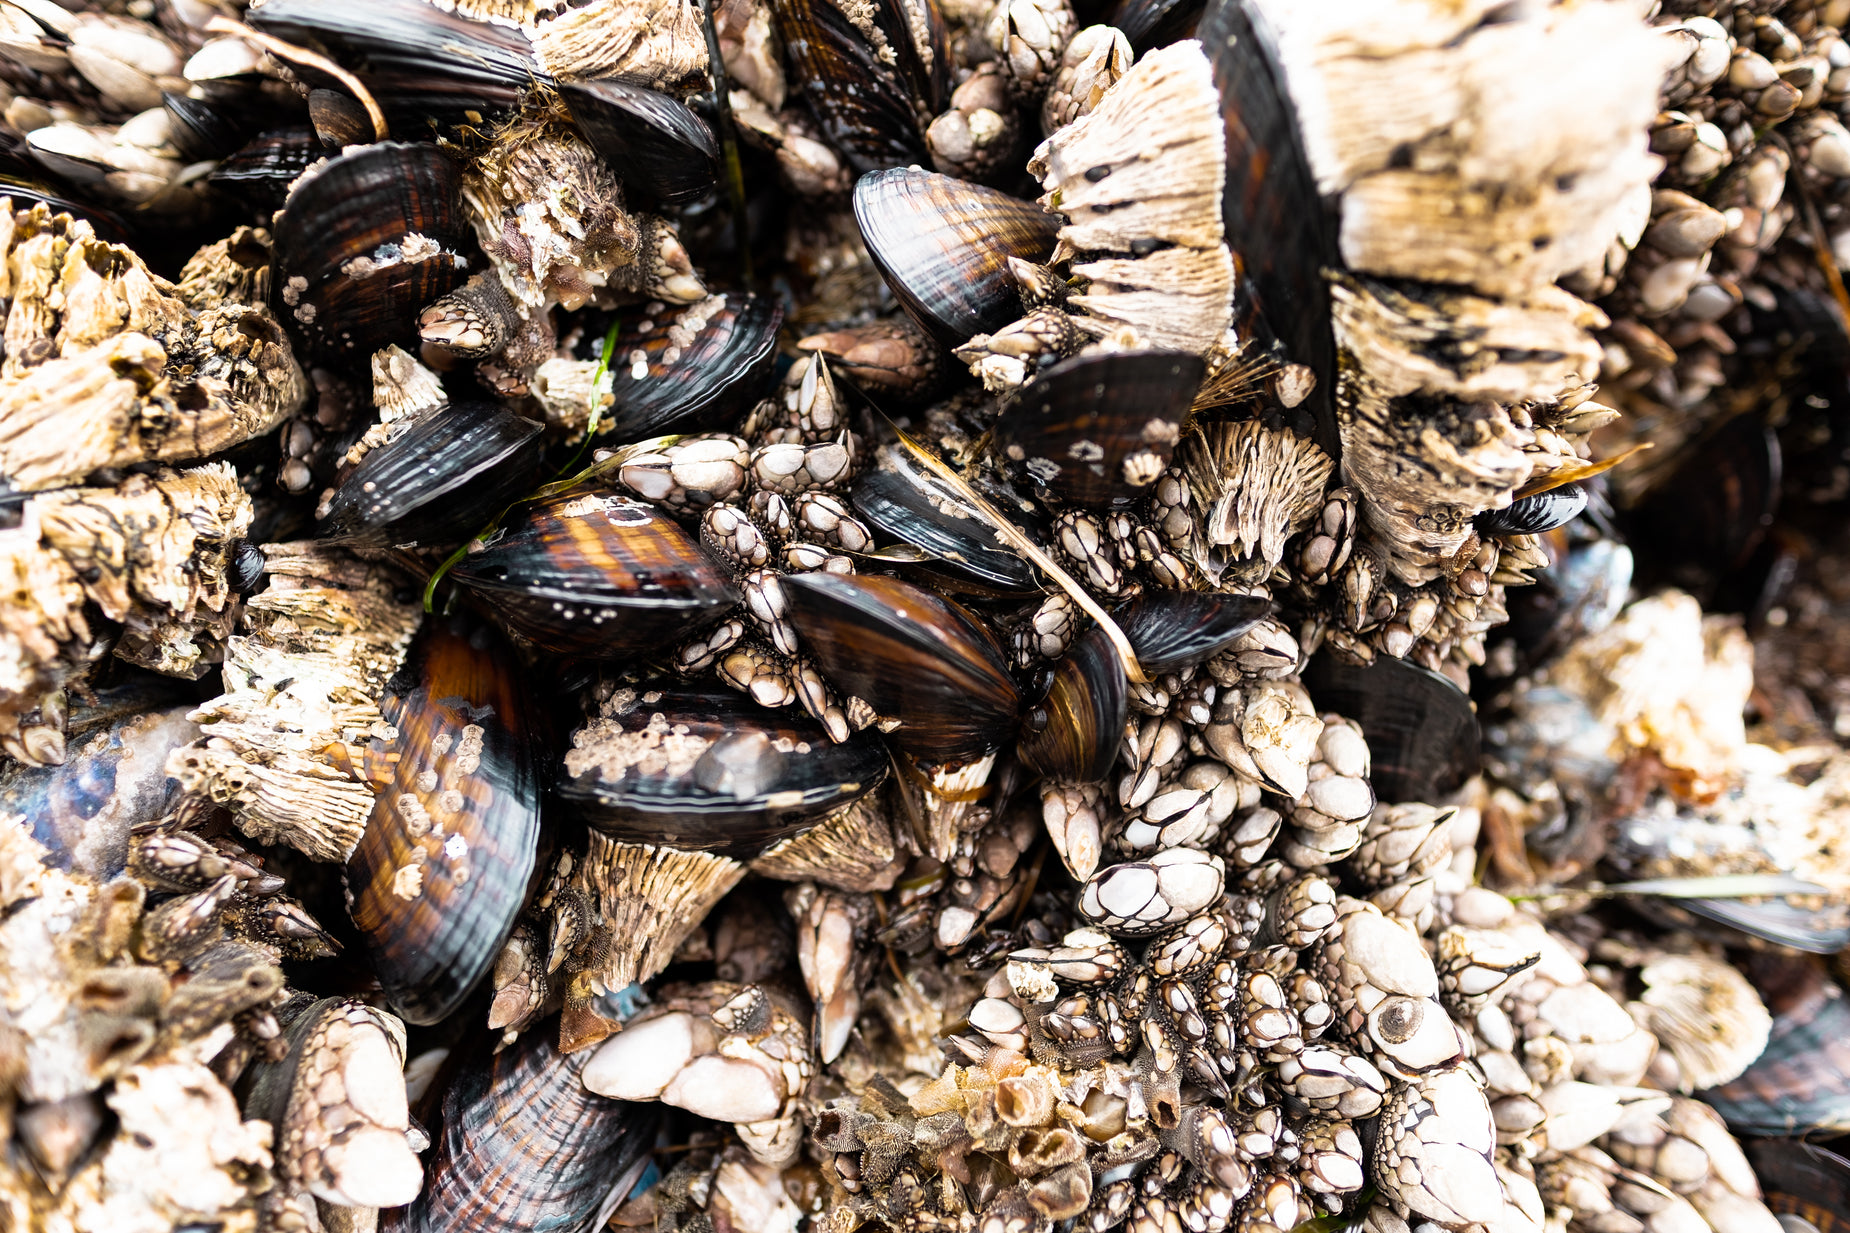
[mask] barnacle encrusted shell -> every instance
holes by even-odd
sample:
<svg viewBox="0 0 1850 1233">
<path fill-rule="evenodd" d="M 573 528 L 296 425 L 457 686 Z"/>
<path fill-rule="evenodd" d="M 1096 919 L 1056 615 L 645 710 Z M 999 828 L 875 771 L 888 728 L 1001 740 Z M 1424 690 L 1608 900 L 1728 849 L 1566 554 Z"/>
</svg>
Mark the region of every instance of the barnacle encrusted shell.
<svg viewBox="0 0 1850 1233">
<path fill-rule="evenodd" d="M 1441 6 L 1421 0 L 1351 0 L 1310 9 L 1270 0 L 1260 5 L 1276 26 L 1281 57 L 1320 193 L 1342 195 L 1341 252 L 1350 268 L 1388 276 L 1470 286 L 1494 296 L 1515 298 L 1540 290 L 1564 274 L 1600 263 L 1629 197 L 1641 191 L 1661 164 L 1646 145 L 1660 82 L 1676 53 L 1673 45 L 1622 8 L 1604 5 L 1550 5 L 1497 14 L 1491 0 Z"/>
<path fill-rule="evenodd" d="M 1220 199 L 1225 172 L 1225 155 L 1211 70 L 1198 42 L 1187 40 L 1148 54 L 1106 93 L 1094 111 L 1053 134 L 1037 151 L 1029 167 L 1047 190 L 1040 203 L 1067 216 L 1056 257 L 1075 255 L 1073 273 L 1091 285 L 1069 301 L 1072 308 L 1097 322 L 1098 334 L 1120 325 L 1133 327 L 1142 346 L 1202 353 L 1219 341 L 1230 319 L 1233 269 L 1221 222 Z"/>
<path fill-rule="evenodd" d="M 361 835 L 375 798 L 359 771 L 366 739 L 387 729 L 377 704 L 383 687 L 398 667 L 421 616 L 419 606 L 381 569 L 313 543 L 265 546 L 271 585 L 246 603 L 245 634 L 229 639 L 224 670 L 226 692 L 196 710 L 191 718 L 207 727 L 208 737 L 171 755 L 168 769 L 188 794 L 230 807 L 241 830 L 261 841 L 288 843 L 320 861 L 346 861 Z"/>
<path fill-rule="evenodd" d="M 227 574 L 230 556 L 252 520 L 252 505 L 229 464 L 217 463 L 176 475 L 167 471 L 132 476 L 115 488 L 73 488 L 40 495 L 26 501 L 19 525 L 0 533 L 0 567 L 7 583 L 0 591 L 0 747 L 30 763 L 55 764 L 63 759 L 62 722 L 45 715 L 35 722 L 28 718 L 108 645 L 83 613 L 88 600 L 109 620 L 126 626 L 114 647 L 120 658 L 171 675 L 196 678 L 221 652 L 237 610 Z"/>
<path fill-rule="evenodd" d="M 302 405 L 308 387 L 281 328 L 261 301 L 195 300 L 152 274 L 133 250 L 97 239 L 89 222 L 51 213 L 44 205 L 16 211 L 10 198 L 0 198 L 0 297 L 9 300 L 0 373 L 0 477 L 15 490 L 39 490 L 82 479 L 103 468 L 202 458 L 272 429 Z"/>
</svg>

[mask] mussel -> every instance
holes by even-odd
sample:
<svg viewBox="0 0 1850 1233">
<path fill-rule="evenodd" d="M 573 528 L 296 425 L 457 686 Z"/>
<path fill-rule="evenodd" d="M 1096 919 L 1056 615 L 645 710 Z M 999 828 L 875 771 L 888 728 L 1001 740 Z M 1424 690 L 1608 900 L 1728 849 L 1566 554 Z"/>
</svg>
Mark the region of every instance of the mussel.
<svg viewBox="0 0 1850 1233">
<path fill-rule="evenodd" d="M 388 343 L 414 340 L 421 308 L 465 282 L 472 239 L 458 205 L 460 172 L 450 156 L 435 145 L 384 142 L 350 149 L 304 172 L 294 183 L 274 228 L 275 272 L 271 283 L 276 315 L 307 340 L 312 351 L 329 358 L 363 358 Z"/>
<path fill-rule="evenodd" d="M 324 0 L 267 0 L 250 8 L 249 21 L 257 29 L 296 44 L 319 49 L 355 73 L 390 113 L 422 126 L 432 116 L 464 121 L 472 112 L 479 121 L 484 111 L 515 105 L 524 89 L 551 81 L 537 66 L 529 37 L 511 24 L 477 21 L 420 0 L 368 0 L 364 5 L 329 3 Z"/>
<path fill-rule="evenodd" d="M 542 792 L 540 753 L 543 717 L 529 701 L 519 667 L 495 631 L 458 619 L 430 618 L 379 705 L 392 737 L 374 736 L 364 752 L 364 774 L 381 789 L 362 838 L 345 868 L 351 913 L 391 1005 L 411 1023 L 435 1023 L 450 1014 L 486 975 L 524 904 L 535 863 Z"/>
<path fill-rule="evenodd" d="M 624 840 L 747 858 L 865 795 L 885 779 L 889 761 L 875 733 L 861 732 L 836 745 L 821 725 L 792 707 L 774 711 L 755 706 L 747 697 L 712 682 L 668 681 L 626 687 L 621 706 L 605 705 L 603 714 L 573 735 L 557 791 L 593 827 Z"/>
<path fill-rule="evenodd" d="M 1208 659 L 1249 631 L 1272 611 L 1272 602 L 1264 597 L 1220 592 L 1150 589 L 1113 614 L 1145 671 L 1156 673 L 1176 671 Z"/>
<path fill-rule="evenodd" d="M 1316 382 L 1301 406 L 1314 419 L 1316 443 L 1334 458 L 1340 454 L 1333 399 L 1336 353 L 1324 270 L 1338 267 L 1335 221 L 1317 192 L 1273 32 L 1254 0 L 1210 0 L 1197 33 L 1212 62 L 1226 134 L 1227 183 L 1221 199 L 1225 231 L 1238 263 L 1244 304 L 1282 344 L 1290 359 L 1309 367 Z"/>
<path fill-rule="evenodd" d="M 1016 396 L 994 425 L 994 447 L 1009 470 L 1063 502 L 1088 506 L 1144 494 L 1168 465 L 1204 371 L 1201 357 L 1181 352 L 1129 351 L 1075 356 L 1050 367 Z"/>
<path fill-rule="evenodd" d="M 1750 956 L 1746 972 L 1774 1015 L 1772 1030 L 1763 1054 L 1733 1081 L 1701 1093 L 1701 1098 L 1721 1113 L 1734 1132 L 1752 1135 L 1791 1135 L 1850 1131 L 1850 999 L 1817 959 L 1770 954 Z"/>
<path fill-rule="evenodd" d="M 1377 798 L 1384 803 L 1438 800 L 1460 787 L 1478 768 L 1481 740 L 1473 705 L 1461 689 L 1440 674 L 1387 656 L 1361 667 L 1326 654 L 1313 657 L 1301 678 L 1319 711 L 1333 711 L 1360 724 L 1372 761 L 1371 781 Z"/>
<path fill-rule="evenodd" d="M 1020 300 L 1007 261 L 1012 257 L 1036 263 L 1046 260 L 1055 244 L 1057 220 L 1033 204 L 1001 192 L 910 166 L 868 173 L 854 185 L 853 211 L 868 251 L 892 291 L 921 327 L 947 347 L 956 347 L 977 334 L 996 331 L 1020 315 Z"/>
<path fill-rule="evenodd" d="M 1046 778 L 1073 783 L 1091 783 L 1104 779 L 1115 761 L 1124 730 L 1129 701 L 1129 682 L 1117 652 L 1102 628 L 1094 626 L 1051 668 L 1051 680 L 1044 696 L 1025 710 L 1018 750 L 1023 763 Z"/>
<path fill-rule="evenodd" d="M 312 129 L 306 126 L 294 126 L 261 132 L 219 161 L 210 174 L 208 182 L 247 200 L 255 207 L 268 211 L 280 209 L 287 199 L 291 185 L 310 165 L 326 155 Z"/>
<path fill-rule="evenodd" d="M 561 1055 L 556 1047 L 557 1029 L 549 1022 L 526 1032 L 514 1046 L 494 1053 L 492 1036 L 474 1042 L 443 1095 L 441 1117 L 422 1192 L 411 1206 L 384 1213 L 381 1228 L 409 1233 L 476 1233 L 516 1229 L 546 1230 L 550 1233 L 584 1233 L 601 1227 L 646 1169 L 658 1114 L 656 1106 L 617 1101 L 591 1093 L 580 1078 L 592 1052 Z"/>
<path fill-rule="evenodd" d="M 542 448 L 541 426 L 493 403 L 460 403 L 431 410 L 387 443 L 373 449 L 335 491 L 322 512 L 321 534 L 334 542 L 368 547 L 453 542 L 473 533 L 527 489 Z"/>
<path fill-rule="evenodd" d="M 934 572 L 948 573 L 998 592 L 1025 595 L 1039 591 L 1038 573 L 1024 558 L 998 544 L 993 528 L 965 501 L 914 461 L 903 449 L 888 446 L 880 451 L 878 464 L 858 478 L 850 496 L 855 509 L 872 529 L 924 551 Z"/>
<path fill-rule="evenodd" d="M 683 528 L 652 505 L 600 488 L 579 488 L 528 503 L 516 512 L 487 547 L 460 560 L 449 576 L 480 599 L 491 617 L 540 648 L 559 654 L 616 659 L 658 648 L 701 627 L 737 602 L 727 575 Z"/>
<path fill-rule="evenodd" d="M 824 138 L 857 173 L 929 162 L 912 90 L 897 68 L 884 61 L 842 10 L 828 0 L 774 0 L 770 7 L 783 43 L 789 80 L 802 94 Z M 889 44 L 910 47 L 911 33 L 903 26 L 888 35 Z"/>
<path fill-rule="evenodd" d="M 881 576 L 812 573 L 784 577 L 782 584 L 801 643 L 849 707 L 859 698 L 900 748 L 926 764 L 949 764 L 978 758 L 1004 745 L 1014 733 L 1020 704 L 1019 690 L 1008 672 L 1004 651 L 985 623 L 958 604 L 900 580 Z"/>
<path fill-rule="evenodd" d="M 719 151 L 713 134 L 699 116 L 682 103 L 662 93 L 613 79 L 566 83 L 560 91 L 578 129 L 605 160 L 622 175 L 624 181 L 659 199 L 664 205 L 683 205 L 699 200 L 716 186 Z"/>
<path fill-rule="evenodd" d="M 732 420 L 765 392 L 776 357 L 776 341 L 783 310 L 772 297 L 744 294 L 706 300 L 683 309 L 671 309 L 620 329 L 609 365 L 615 402 L 607 429 L 617 440 L 632 441 L 666 432 L 732 428 Z"/>
<path fill-rule="evenodd" d="M 1480 535 L 1540 534 L 1564 525 L 1579 515 L 1587 506 L 1588 498 L 1586 491 L 1578 485 L 1570 484 L 1517 498 L 1507 508 L 1487 512 L 1478 516 L 1474 525 Z"/>
</svg>

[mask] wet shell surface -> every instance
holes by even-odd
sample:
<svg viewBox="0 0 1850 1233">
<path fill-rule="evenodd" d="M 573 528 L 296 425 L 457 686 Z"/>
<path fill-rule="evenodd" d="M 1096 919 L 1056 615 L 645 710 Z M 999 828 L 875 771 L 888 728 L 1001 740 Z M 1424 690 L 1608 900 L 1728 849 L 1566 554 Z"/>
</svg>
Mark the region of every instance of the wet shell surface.
<svg viewBox="0 0 1850 1233">
<path fill-rule="evenodd" d="M 412 1023 L 434 1023 L 448 1016 L 485 976 L 519 914 L 536 860 L 542 792 L 538 749 L 544 737 L 510 650 L 494 632 L 445 618 L 431 618 L 381 702 L 380 712 L 394 736 L 370 742 L 364 753 L 364 772 L 380 794 L 346 871 L 351 913 L 393 1008 Z"/>
</svg>

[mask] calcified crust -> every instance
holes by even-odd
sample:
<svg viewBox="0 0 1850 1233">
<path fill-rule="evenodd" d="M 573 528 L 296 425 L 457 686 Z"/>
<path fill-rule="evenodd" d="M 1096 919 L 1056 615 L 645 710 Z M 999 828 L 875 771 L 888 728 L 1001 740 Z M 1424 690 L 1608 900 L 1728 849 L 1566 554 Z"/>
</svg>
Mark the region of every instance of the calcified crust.
<svg viewBox="0 0 1850 1233">
<path fill-rule="evenodd" d="M 891 888 L 905 864 L 882 806 L 874 799 L 865 797 L 808 830 L 779 843 L 749 863 L 751 873 L 783 881 L 813 881 L 847 891 L 883 891 Z"/>
<path fill-rule="evenodd" d="M 197 313 L 172 285 L 152 275 L 132 250 L 98 240 L 88 222 L 50 214 L 44 205 L 16 213 L 10 199 L 0 198 L 0 246 L 7 254 L 0 275 L 0 298 L 8 299 L 4 364 L 0 364 L 0 474 L 15 489 L 37 490 L 80 479 L 102 468 L 200 458 L 270 430 L 301 406 L 307 386 L 281 329 L 261 303 L 219 302 Z"/>
<path fill-rule="evenodd" d="M 1190 40 L 1150 53 L 1104 94 L 1095 109 L 1043 142 L 1029 165 L 1047 190 L 1041 205 L 1067 216 L 1056 257 L 1071 257 L 1073 273 L 1091 285 L 1069 302 L 1074 311 L 1096 320 L 1101 334 L 1118 325 L 1131 326 L 1144 346 L 1202 352 L 1221 339 L 1230 318 L 1233 261 L 1224 243 L 1220 204 L 1226 162 L 1210 68 L 1197 42 Z"/>
<path fill-rule="evenodd" d="M 1256 420 L 1210 425 L 1190 435 L 1183 447 L 1183 459 L 1194 490 L 1194 500 L 1202 510 L 1206 544 L 1197 547 L 1197 561 L 1205 567 L 1217 552 L 1236 558 L 1251 558 L 1256 581 L 1263 581 L 1283 559 L 1287 539 L 1306 528 L 1324 504 L 1324 492 L 1333 468 L 1332 459 L 1311 441 L 1284 429 L 1269 429 Z"/>
<path fill-rule="evenodd" d="M 707 68 L 707 50 L 699 7 L 688 0 L 596 0 L 541 20 L 533 31 L 534 52 L 541 68 L 563 79 L 619 76 L 663 91 L 690 84 L 690 79 L 703 77 Z"/>
<path fill-rule="evenodd" d="M 111 620 L 127 626 L 116 653 L 123 658 L 172 676 L 198 676 L 206 670 L 206 652 L 216 652 L 231 629 L 236 607 L 227 575 L 235 543 L 243 537 L 253 519 L 251 503 L 230 464 L 218 463 L 176 475 L 135 476 L 113 489 L 68 489 L 35 498 L 44 546 L 60 555 L 80 577 L 86 595 Z"/>
<path fill-rule="evenodd" d="M 74 571 L 62 557 L 43 548 L 38 513 L 34 502 L 27 503 L 18 526 L 0 532 L 0 750 L 31 764 L 57 764 L 65 756 L 59 691 L 94 653 L 100 653 L 83 612 L 85 597 Z M 40 713 L 41 706 L 53 711 L 51 717 Z"/>
<path fill-rule="evenodd" d="M 1600 346 L 1591 333 L 1610 324 L 1603 312 L 1554 286 L 1546 286 L 1522 301 L 1497 301 L 1444 288 L 1415 285 L 1395 286 L 1362 277 L 1339 275 L 1331 280 L 1334 327 L 1339 344 L 1365 370 L 1376 387 L 1389 398 L 1422 391 L 1468 400 L 1491 399 L 1508 402 L 1554 397 L 1567 385 L 1588 382 L 1599 372 Z"/>
<path fill-rule="evenodd" d="M 1617 232 L 1624 199 L 1648 182 L 1660 165 L 1645 142 L 1663 72 L 1675 58 L 1673 43 L 1640 24 L 1631 12 L 1605 5 L 1540 6 L 1511 19 L 1488 20 L 1490 0 L 1441 7 L 1418 0 L 1347 0 L 1314 12 L 1269 0 L 1260 5 L 1278 28 L 1281 55 L 1320 192 L 1342 194 L 1341 253 L 1351 268 L 1393 276 L 1469 285 L 1494 295 L 1520 296 L 1580 268 L 1597 265 Z"/>
<path fill-rule="evenodd" d="M 594 976 L 606 990 L 614 991 L 654 977 L 667 965 L 679 945 L 712 908 L 744 876 L 745 865 L 729 858 L 650 845 L 621 842 L 592 830 L 584 859 L 574 868 L 571 883 L 593 901 L 598 930 L 608 938 L 608 950 Z"/>
<path fill-rule="evenodd" d="M 156 966 L 137 963 L 127 944 L 143 912 L 140 885 L 123 880 L 103 885 L 50 867 L 55 857 L 33 839 L 22 818 L 0 818 L 0 1038 L 9 1088 L 23 1102 L 69 1101 L 79 1125 L 108 1109 L 118 1120 L 100 1150 L 57 1163 L 75 1172 L 49 1178 L 17 1149 L 0 1157 L 0 1220 L 7 1228 L 156 1231 L 193 1223 L 223 1223 L 228 1228 L 252 1228 L 251 1192 L 270 1187 L 270 1127 L 262 1121 L 244 1121 L 230 1089 L 205 1065 L 231 1036 L 223 1020 L 241 1006 L 223 1006 L 219 1015 L 189 1020 L 186 987 Z"/>
<path fill-rule="evenodd" d="M 1347 396 L 1340 400 L 1343 481 L 1363 493 L 1364 521 L 1396 576 L 1414 586 L 1436 578 L 1472 536 L 1471 519 L 1484 510 L 1503 507 L 1529 475 L 1532 466 L 1506 408 L 1494 402 L 1466 403 L 1416 397 L 1400 400 L 1387 398 L 1359 373 L 1342 382 Z"/>
<path fill-rule="evenodd" d="M 375 701 L 400 662 L 422 615 L 417 604 L 401 598 L 404 586 L 381 569 L 312 544 L 268 545 L 270 586 L 246 602 L 245 635 L 229 639 L 224 669 L 225 693 L 193 712 L 193 720 L 210 726 L 210 736 L 171 755 L 167 768 L 188 794 L 230 807 L 241 830 L 262 842 L 286 843 L 321 861 L 345 861 L 360 837 L 375 797 L 358 770 L 364 743 L 384 723 Z"/>
</svg>

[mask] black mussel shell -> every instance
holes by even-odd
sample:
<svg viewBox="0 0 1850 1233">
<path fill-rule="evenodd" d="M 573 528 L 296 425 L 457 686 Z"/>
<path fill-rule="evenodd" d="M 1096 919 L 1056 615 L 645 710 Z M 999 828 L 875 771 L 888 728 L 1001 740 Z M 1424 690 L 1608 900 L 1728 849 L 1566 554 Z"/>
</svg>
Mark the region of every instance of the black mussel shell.
<svg viewBox="0 0 1850 1233">
<path fill-rule="evenodd" d="M 1273 604 L 1263 597 L 1223 593 L 1150 588 L 1112 616 L 1135 650 L 1140 665 L 1148 672 L 1175 672 L 1206 660 L 1232 643 L 1270 614 Z"/>
<path fill-rule="evenodd" d="M 1749 583 L 1745 597 L 1716 593 L 1716 578 L 1746 569 L 1765 538 L 1779 506 L 1784 461 L 1778 435 L 1755 416 L 1738 416 L 1695 449 L 1670 478 L 1630 512 L 1627 538 L 1637 551 L 1642 585 L 1676 584 L 1697 594 L 1707 609 L 1712 602 L 1739 610 L 1754 601 L 1758 588 Z"/>
<path fill-rule="evenodd" d="M 1751 935 L 1795 950 L 1824 955 L 1835 954 L 1850 944 L 1850 911 L 1841 900 L 1831 900 L 1818 907 L 1812 894 L 1793 898 L 1774 896 L 1763 898 L 1676 898 L 1674 905 Z"/>
<path fill-rule="evenodd" d="M 325 157 L 327 153 L 310 127 L 302 126 L 270 130 L 258 134 L 219 162 L 208 178 L 210 184 L 230 191 L 265 212 L 280 209 L 288 197 L 290 187 L 311 164 Z"/>
<path fill-rule="evenodd" d="M 227 583 L 234 592 L 241 595 L 249 595 L 255 591 L 267 568 L 268 562 L 265 553 L 247 539 L 239 539 L 233 545 L 227 572 Z"/>
<path fill-rule="evenodd" d="M 1189 353 L 1149 350 L 1073 356 L 1050 367 L 1017 394 L 995 423 L 993 448 L 1010 473 L 1065 503 L 1089 506 L 1142 495 L 1167 466 L 1205 370 L 1204 361 Z"/>
<path fill-rule="evenodd" d="M 1005 744 L 1015 735 L 1020 699 L 1002 648 L 984 623 L 954 602 L 897 579 L 879 576 L 814 573 L 786 576 L 781 582 L 801 644 L 843 700 L 860 697 L 881 718 L 899 721 L 891 736 L 901 749 L 927 765 L 958 763 L 981 757 Z"/>
<path fill-rule="evenodd" d="M 879 27 L 893 51 L 915 98 L 933 117 L 944 111 L 949 103 L 951 54 L 947 27 L 937 0 L 912 0 L 909 12 L 908 0 L 878 0 L 873 7 L 873 21 Z M 914 35 L 914 20 L 921 24 L 931 52 L 929 65 L 922 59 Z"/>
<path fill-rule="evenodd" d="M 1504 509 L 1488 511 L 1476 517 L 1474 527 L 1481 536 L 1496 536 L 1522 534 L 1538 534 L 1563 526 L 1585 510 L 1588 500 L 1587 492 L 1578 485 L 1570 484 L 1518 498 Z"/>
<path fill-rule="evenodd" d="M 1761 1186 L 1766 1207 L 1777 1216 L 1796 1216 L 1821 1233 L 1850 1233 L 1850 1159 L 1817 1144 L 1797 1139 L 1746 1139 L 1741 1145 Z"/>
<path fill-rule="evenodd" d="M 684 104 L 659 92 L 612 79 L 567 83 L 559 89 L 577 127 L 608 164 L 619 172 L 623 180 L 669 205 L 686 205 L 706 195 L 716 185 L 719 153 L 715 138 L 705 123 Z"/>
<path fill-rule="evenodd" d="M 1010 256 L 1038 263 L 1047 260 L 1055 244 L 1058 219 L 1035 205 L 1002 192 L 911 166 L 867 173 L 857 181 L 853 195 L 854 215 L 869 253 L 892 291 L 920 326 L 948 348 L 960 345 L 975 335 L 996 331 L 1021 315 L 1021 301 L 1007 263 Z"/>
<path fill-rule="evenodd" d="M 1115 649 L 1102 628 L 1096 626 L 1074 642 L 1067 655 L 1052 666 L 1050 687 L 1041 701 L 1026 709 L 1017 751 L 1023 763 L 1046 778 L 1072 783 L 1094 783 L 1105 778 L 1114 763 L 1123 737 L 1129 701 L 1128 679 Z"/>
<path fill-rule="evenodd" d="M 1316 443 L 1334 458 L 1341 454 L 1333 401 L 1336 355 L 1324 270 L 1339 267 L 1334 214 L 1320 199 L 1300 135 L 1297 117 L 1269 25 L 1253 0 L 1210 0 L 1197 34 L 1212 63 L 1226 134 L 1227 183 L 1221 200 L 1225 229 L 1239 269 L 1235 281 L 1246 290 L 1244 309 L 1256 313 L 1293 361 L 1311 368 L 1316 385 L 1300 408 L 1313 418 Z"/>
<path fill-rule="evenodd" d="M 1761 1056 L 1733 1081 L 1700 1093 L 1700 1097 L 1721 1113 L 1733 1132 L 1743 1135 L 1789 1135 L 1850 1132 L 1850 999 L 1817 959 L 1758 953 L 1747 956 L 1744 970 L 1774 1016 L 1769 1041 Z"/>
<path fill-rule="evenodd" d="M 373 737 L 365 750 L 365 775 L 382 788 L 363 835 L 345 869 L 350 911 L 392 1009 L 410 1023 L 433 1024 L 453 1012 L 488 972 L 524 906 L 535 861 L 542 796 L 540 749 L 544 747 L 543 716 L 530 700 L 520 666 L 500 634 L 473 621 L 441 617 L 428 620 L 379 705 L 395 737 Z"/>
<path fill-rule="evenodd" d="M 70 199 L 51 185 L 40 181 L 37 174 L 15 174 L 11 172 L 0 174 L 0 197 L 11 198 L 14 210 L 25 210 L 42 203 L 54 213 L 67 213 L 90 222 L 97 236 L 107 242 L 125 244 L 129 242 L 127 226 L 119 216 L 99 207 Z"/>
<path fill-rule="evenodd" d="M 483 601 L 482 606 L 493 618 L 542 649 L 559 654 L 613 659 L 656 650 L 693 632 L 737 602 L 729 577 L 682 527 L 653 506 L 610 491 L 580 489 L 528 503 L 503 522 L 503 531 L 487 548 L 460 559 L 449 576 Z"/>
<path fill-rule="evenodd" d="M 604 429 L 620 440 L 630 441 L 671 432 L 731 428 L 739 414 L 767 392 L 776 358 L 776 341 L 783 311 L 772 297 L 753 294 L 727 293 L 724 308 L 672 308 L 623 328 L 618 334 L 610 368 L 615 404 Z M 586 337 L 602 340 L 603 335 L 587 329 Z M 701 317 L 696 326 L 689 314 Z M 685 341 L 690 327 L 694 338 Z"/>
<path fill-rule="evenodd" d="M 529 488 L 542 448 L 541 425 L 493 403 L 459 403 L 430 411 L 392 440 L 371 450 L 334 492 L 320 530 L 322 537 L 336 542 L 372 547 L 455 542 L 472 534 Z"/>
<path fill-rule="evenodd" d="M 857 173 L 930 162 L 910 90 L 900 71 L 882 60 L 833 0 L 772 0 L 771 11 L 783 42 L 789 83 L 802 95 L 826 143 Z"/>
<path fill-rule="evenodd" d="M 1120 30 L 1138 56 L 1151 49 L 1165 46 L 1193 35 L 1195 27 L 1201 18 L 1203 7 L 1201 0 L 1120 0 L 1113 9 L 1108 23 Z"/>
<path fill-rule="evenodd" d="M 185 158 L 196 161 L 222 159 L 241 148 L 253 134 L 250 116 L 207 99 L 195 99 L 183 94 L 167 91 L 161 96 L 169 121 L 169 131 L 174 145 Z"/>
<path fill-rule="evenodd" d="M 648 1164 L 660 1107 L 610 1099 L 586 1090 L 580 1075 L 594 1051 L 559 1054 L 556 1021 L 550 1020 L 525 1032 L 515 1044 L 496 1053 L 487 1034 L 468 1053 L 444 1094 L 423 1190 L 410 1206 L 381 1212 L 381 1229 L 410 1233 L 499 1233 L 504 1230 L 544 1230 L 548 1233 L 586 1233 L 601 1226 L 629 1193 Z"/>
<path fill-rule="evenodd" d="M 320 51 L 357 75 L 390 115 L 422 127 L 431 118 L 463 120 L 515 104 L 523 91 L 536 84 L 550 84 L 552 79 L 537 68 L 527 34 L 513 25 L 474 21 L 421 0 L 371 0 L 349 4 L 320 0 L 266 0 L 249 8 L 247 19 L 253 27 L 286 41 Z M 309 69 L 317 84 L 335 84 Z"/>
<path fill-rule="evenodd" d="M 595 720 L 575 734 L 559 782 L 559 792 L 591 826 L 624 839 L 748 858 L 856 800 L 883 782 L 890 762 L 876 733 L 862 732 L 834 745 L 821 725 L 793 707 L 775 711 L 760 707 L 744 695 L 712 682 L 665 681 L 636 687 L 634 707 L 621 715 Z"/>
<path fill-rule="evenodd" d="M 990 524 L 902 451 L 884 450 L 879 465 L 860 476 L 851 492 L 852 505 L 873 530 L 921 549 L 932 558 L 932 565 L 1004 594 L 1030 594 L 1039 590 L 1038 574 L 1026 560 L 999 544 Z"/>
<path fill-rule="evenodd" d="M 1481 738 L 1472 704 L 1462 690 L 1440 674 L 1384 655 L 1368 666 L 1356 666 L 1325 653 L 1313 657 L 1301 680 L 1320 713 L 1333 711 L 1359 724 L 1369 747 L 1375 796 L 1384 803 L 1438 800 L 1456 790 L 1478 770 Z"/>
<path fill-rule="evenodd" d="M 323 357 L 357 360 L 392 342 L 409 343 L 417 337 L 418 315 L 425 305 L 463 284 L 469 273 L 464 256 L 474 244 L 458 205 L 460 174 L 452 159 L 435 145 L 386 142 L 353 148 L 305 172 L 293 185 L 273 232 L 277 268 L 271 284 L 274 312 Z"/>
</svg>

